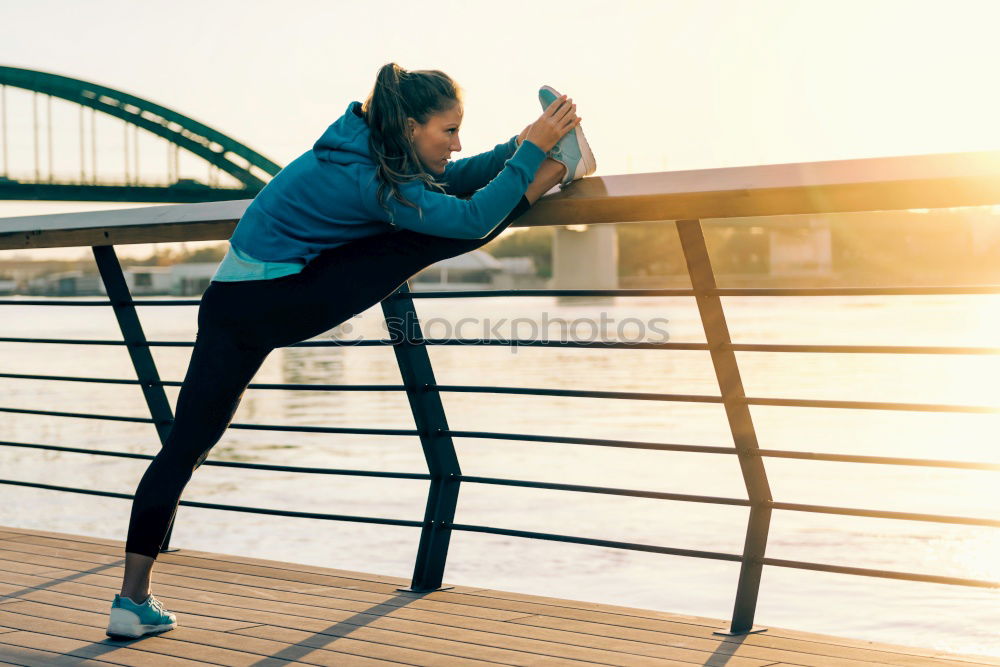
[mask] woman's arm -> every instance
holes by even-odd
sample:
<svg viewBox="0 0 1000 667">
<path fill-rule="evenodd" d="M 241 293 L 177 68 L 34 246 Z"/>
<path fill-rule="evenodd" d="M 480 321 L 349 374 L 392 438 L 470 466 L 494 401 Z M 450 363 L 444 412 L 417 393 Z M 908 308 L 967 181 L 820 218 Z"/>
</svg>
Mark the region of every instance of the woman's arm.
<svg viewBox="0 0 1000 667">
<path fill-rule="evenodd" d="M 520 144 L 517 137 L 513 137 L 507 141 L 497 145 L 490 151 L 453 161 L 446 165 L 444 172 L 440 179 L 447 182 L 445 189 L 446 194 L 459 195 L 473 192 L 483 187 L 497 176 L 507 160 L 513 156 Z"/>
<path fill-rule="evenodd" d="M 373 217 L 398 227 L 426 234 L 452 238 L 483 239 L 513 210 L 527 189 L 545 158 L 545 152 L 530 140 L 525 140 L 505 163 L 499 174 L 466 200 L 426 188 L 422 182 L 416 181 L 404 184 L 400 188 L 400 192 L 407 200 L 420 207 L 423 216 L 414 208 L 405 205 L 390 196 L 388 201 L 389 215 L 376 200 L 377 183 L 374 178 L 361 183 L 361 194 L 364 204 Z"/>
</svg>

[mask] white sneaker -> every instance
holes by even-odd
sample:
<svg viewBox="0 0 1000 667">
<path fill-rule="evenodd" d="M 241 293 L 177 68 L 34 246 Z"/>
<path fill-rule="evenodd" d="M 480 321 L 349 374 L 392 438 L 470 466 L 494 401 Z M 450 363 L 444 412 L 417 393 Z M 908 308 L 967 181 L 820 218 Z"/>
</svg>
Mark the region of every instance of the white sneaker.
<svg viewBox="0 0 1000 667">
<path fill-rule="evenodd" d="M 119 636 L 131 638 L 137 638 L 147 634 L 156 633 L 170 630 L 176 628 L 176 616 L 172 613 L 165 610 L 160 602 L 151 593 L 142 604 L 137 603 L 130 598 L 116 594 L 112 604 L 109 623 L 106 634 L 112 636 Z"/>
<path fill-rule="evenodd" d="M 560 141 L 545 155 L 567 166 L 566 173 L 560 185 L 560 189 L 575 180 L 596 172 L 596 160 L 590 147 L 583 133 L 582 125 L 578 125 L 560 139 Z M 543 110 L 560 97 L 560 93 L 550 86 L 545 85 L 540 88 L 538 94 Z"/>
</svg>

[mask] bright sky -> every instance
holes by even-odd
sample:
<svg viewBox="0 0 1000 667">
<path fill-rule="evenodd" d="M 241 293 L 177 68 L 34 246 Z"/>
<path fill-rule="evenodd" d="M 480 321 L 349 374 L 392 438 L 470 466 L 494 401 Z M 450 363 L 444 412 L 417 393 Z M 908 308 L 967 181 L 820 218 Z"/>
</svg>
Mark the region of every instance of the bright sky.
<svg viewBox="0 0 1000 667">
<path fill-rule="evenodd" d="M 574 98 L 598 162 L 598 175 L 896 155 L 1000 149 L 1000 96 L 994 84 L 1000 55 L 1000 1 L 842 0 L 576 0 L 568 4 L 531 0 L 422 2 L 387 0 L 377 2 L 322 0 L 142 0 L 0 0 L 0 64 L 43 70 L 97 82 L 163 104 L 231 135 L 283 165 L 305 150 L 352 100 L 365 99 L 380 65 L 393 61 L 408 69 L 441 69 L 456 79 L 466 92 L 462 156 L 486 150 L 521 130 L 541 113 L 535 91 L 546 83 Z M 109 204 L 0 202 L 0 216 L 115 207 Z"/>
</svg>

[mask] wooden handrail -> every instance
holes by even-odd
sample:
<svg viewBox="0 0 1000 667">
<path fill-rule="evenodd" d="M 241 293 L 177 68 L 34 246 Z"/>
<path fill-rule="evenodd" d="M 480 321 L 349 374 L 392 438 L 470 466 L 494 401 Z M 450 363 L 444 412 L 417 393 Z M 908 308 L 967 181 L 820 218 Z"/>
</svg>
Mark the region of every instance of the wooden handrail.
<svg viewBox="0 0 1000 667">
<path fill-rule="evenodd" d="M 562 191 L 546 195 L 516 221 L 515 226 L 531 226 L 721 218 L 976 206 L 1000 203 L 1000 151 L 991 151 L 722 168 L 605 176 L 581 179 Z"/>
<path fill-rule="evenodd" d="M 544 196 L 513 224 L 518 227 L 762 216 L 953 207 L 1000 204 L 1000 151 L 957 153 L 784 164 L 588 177 Z M 168 205 L 0 219 L 0 249 L 15 249 L 228 239 L 251 199 L 216 202 Z"/>
</svg>

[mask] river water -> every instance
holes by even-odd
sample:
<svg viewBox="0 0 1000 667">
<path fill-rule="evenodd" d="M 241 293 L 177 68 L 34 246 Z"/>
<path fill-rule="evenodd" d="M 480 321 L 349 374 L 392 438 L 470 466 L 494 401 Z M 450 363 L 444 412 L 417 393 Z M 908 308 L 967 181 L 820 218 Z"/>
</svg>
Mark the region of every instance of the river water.
<svg viewBox="0 0 1000 667">
<path fill-rule="evenodd" d="M 458 531 L 452 538 L 445 582 L 728 619 L 739 571 L 735 563 Z M 766 567 L 756 617 L 758 624 L 955 651 L 1000 656 L 1000 591 Z M 989 295 L 865 297 L 735 297 L 724 299 L 733 342 L 997 346 L 1000 297 Z M 739 507 L 465 483 L 461 490 L 456 522 L 740 554 L 748 511 Z M 1000 407 L 1000 356 L 759 353 L 737 354 L 747 396 L 964 404 Z M 1000 581 L 1000 529 L 775 511 L 767 550 L 769 557 Z M 708 354 L 698 351 L 449 346 L 429 347 L 438 383 L 703 394 L 719 393 Z M 746 498 L 737 460 L 733 455 L 665 452 L 457 437 L 455 443 L 463 474 L 739 498 Z M 760 447 L 804 451 L 1000 462 L 1000 415 L 752 406 L 751 411 Z M 724 411 L 716 404 L 461 393 L 442 394 L 451 429 L 732 446 Z M 410 577 L 419 529 L 180 508 L 171 546 Z M 1000 473 L 764 458 L 773 495 L 778 501 L 998 518 Z M 563 318 L 576 340 L 592 339 L 603 317 L 606 339 L 705 342 L 692 298 L 622 298 L 584 303 L 531 297 L 516 299 L 417 299 L 427 337 L 451 336 L 462 317 L 461 337 L 509 336 L 513 320 L 521 338 L 541 330 L 541 322 Z M 263 472 L 205 466 L 195 472 L 183 499 L 294 510 L 421 520 L 426 496 L 426 481 Z M 229 429 L 209 459 L 386 471 L 427 472 L 416 437 L 267 432 Z M 234 422 L 411 429 L 413 421 L 403 393 L 247 390 Z M 0 524 L 125 540 L 130 502 L 5 485 Z M 272 353 L 255 379 L 263 383 L 400 384 L 393 351 L 387 347 L 288 347 Z M 148 462 L 0 447 L 4 478 L 132 493 Z M 152 454 L 160 447 L 151 425 L 6 413 L 0 425 L 0 439 Z M 0 383 L 0 406 L 149 417 L 138 387 L 6 379 Z M 5 372 L 135 378 L 124 347 L 0 343 L 0 366 Z M 44 307 L 0 305 L 1 335 L 61 338 L 119 338 L 112 311 L 103 307 Z M 150 340 L 193 340 L 197 308 L 180 306 L 138 309 Z M 381 309 L 377 306 L 327 335 L 347 340 L 384 337 Z M 153 348 L 161 379 L 182 380 L 191 348 Z M 172 405 L 179 389 L 166 388 Z"/>
</svg>

